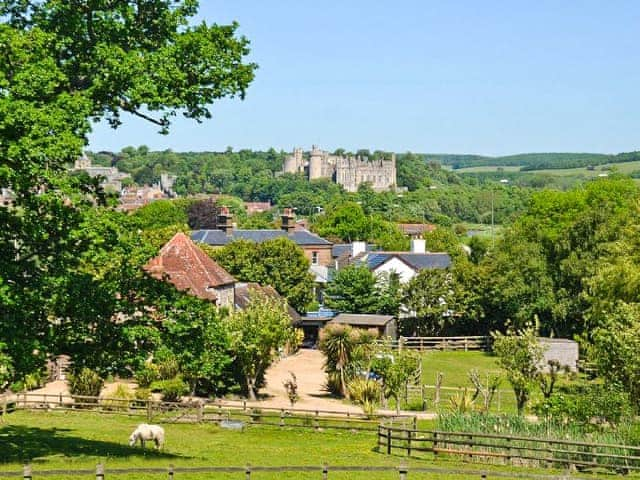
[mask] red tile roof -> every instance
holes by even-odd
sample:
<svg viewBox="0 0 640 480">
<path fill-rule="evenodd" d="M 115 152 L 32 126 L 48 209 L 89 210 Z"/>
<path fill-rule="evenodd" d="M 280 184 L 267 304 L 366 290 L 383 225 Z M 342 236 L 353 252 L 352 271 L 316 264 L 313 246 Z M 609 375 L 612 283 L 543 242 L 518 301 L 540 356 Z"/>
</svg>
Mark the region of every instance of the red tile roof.
<svg viewBox="0 0 640 480">
<path fill-rule="evenodd" d="M 160 251 L 158 256 L 149 261 L 144 268 L 152 277 L 170 282 L 179 290 L 188 292 L 200 298 L 208 300 L 216 300 L 215 288 L 227 285 L 233 284 L 236 280 L 204 252 L 194 244 L 188 236 L 183 233 L 177 233 Z"/>
</svg>

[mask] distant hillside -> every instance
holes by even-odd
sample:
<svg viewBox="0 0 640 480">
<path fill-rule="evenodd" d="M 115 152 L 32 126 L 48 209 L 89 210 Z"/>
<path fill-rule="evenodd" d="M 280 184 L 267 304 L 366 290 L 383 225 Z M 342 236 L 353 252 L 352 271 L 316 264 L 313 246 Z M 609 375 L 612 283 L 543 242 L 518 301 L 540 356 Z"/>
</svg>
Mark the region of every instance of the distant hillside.
<svg viewBox="0 0 640 480">
<path fill-rule="evenodd" d="M 424 154 L 427 162 L 434 161 L 450 166 L 454 169 L 488 166 L 516 166 L 521 167 L 521 171 L 527 171 L 547 169 L 559 169 L 576 168 L 600 165 L 610 163 L 619 163 L 640 160 L 640 152 L 635 151 L 613 155 L 592 153 L 527 153 L 514 155 L 495 157 L 477 155 L 437 154 Z"/>
</svg>

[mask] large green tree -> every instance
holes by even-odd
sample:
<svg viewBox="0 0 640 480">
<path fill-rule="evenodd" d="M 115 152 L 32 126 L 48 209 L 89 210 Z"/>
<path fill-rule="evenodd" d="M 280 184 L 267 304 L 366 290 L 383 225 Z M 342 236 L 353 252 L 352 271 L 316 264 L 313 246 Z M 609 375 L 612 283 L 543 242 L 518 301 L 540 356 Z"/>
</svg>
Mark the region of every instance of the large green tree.
<svg viewBox="0 0 640 480">
<path fill-rule="evenodd" d="M 276 289 L 280 295 L 284 296 L 292 307 L 298 311 L 303 312 L 313 299 L 313 290 L 314 282 L 313 277 L 309 272 L 310 264 L 301 248 L 287 238 L 282 237 L 259 243 L 243 240 L 237 240 L 219 249 L 207 249 L 208 253 L 238 280 L 246 282 L 254 282 L 264 285 L 269 285 Z"/>
<path fill-rule="evenodd" d="M 101 197 L 94 184 L 82 183 L 82 177 L 68 177 L 63 170 L 80 155 L 91 129 L 90 120 L 106 120 L 114 127 L 120 126 L 123 111 L 156 124 L 163 133 L 169 129 L 171 118 L 179 113 L 198 121 L 211 117 L 211 104 L 223 97 L 244 96 L 256 67 L 245 62 L 249 41 L 236 35 L 237 25 L 222 26 L 190 23 L 198 8 L 197 1 L 141 0 L 43 0 L 39 1 L 3 0 L 0 4 L 0 118 L 0 186 L 11 189 L 16 197 L 14 208 L 0 208 L 0 341 L 6 343 L 18 377 L 38 368 L 48 353 L 54 353 L 53 344 L 63 349 L 64 341 L 54 336 L 51 320 L 60 316 L 51 300 L 61 295 L 60 286 L 69 287 L 68 272 L 77 269 L 87 242 L 91 242 L 91 229 L 85 222 L 85 215 Z"/>
</svg>

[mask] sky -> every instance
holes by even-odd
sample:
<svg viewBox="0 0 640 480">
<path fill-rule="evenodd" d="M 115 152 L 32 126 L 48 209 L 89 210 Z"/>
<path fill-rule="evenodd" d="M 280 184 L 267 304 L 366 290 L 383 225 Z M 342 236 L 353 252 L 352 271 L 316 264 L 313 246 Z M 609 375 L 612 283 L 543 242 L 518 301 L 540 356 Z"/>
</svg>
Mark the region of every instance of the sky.
<svg viewBox="0 0 640 480">
<path fill-rule="evenodd" d="M 618 152 L 640 149 L 640 1 L 581 1 L 467 0 L 450 1 L 410 0 L 380 1 L 362 0 L 201 0 L 200 20 L 222 24 L 236 20 L 252 45 L 249 59 L 260 66 L 244 100 L 222 100 L 212 106 L 213 118 L 200 124 L 178 117 L 169 135 L 159 135 L 156 127 L 127 115 L 123 126 L 114 131 L 105 124 L 95 125 L 88 149 L 117 151 L 126 146 L 148 145 L 152 150 L 197 151 L 222 151 L 228 147 L 290 151 L 297 145 L 309 150 L 313 143 L 329 151 L 337 148 L 440 153 L 469 153 L 500 155 L 528 152 Z"/>
</svg>

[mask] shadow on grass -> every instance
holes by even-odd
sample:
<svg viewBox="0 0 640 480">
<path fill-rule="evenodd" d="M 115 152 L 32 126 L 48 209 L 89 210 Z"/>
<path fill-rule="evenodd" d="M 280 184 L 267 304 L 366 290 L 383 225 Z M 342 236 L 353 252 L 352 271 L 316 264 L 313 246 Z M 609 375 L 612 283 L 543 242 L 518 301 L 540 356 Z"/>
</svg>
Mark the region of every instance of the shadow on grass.
<svg viewBox="0 0 640 480">
<path fill-rule="evenodd" d="M 149 445 L 143 450 L 139 447 L 130 447 L 124 443 L 117 443 L 98 440 L 91 440 L 66 434 L 72 430 L 64 428 L 41 428 L 9 425 L 0 428 L 0 463 L 13 463 L 30 461 L 37 458 L 58 455 L 73 457 L 79 456 L 120 457 L 144 456 L 148 458 L 169 459 L 179 456 L 152 449 Z"/>
</svg>

